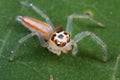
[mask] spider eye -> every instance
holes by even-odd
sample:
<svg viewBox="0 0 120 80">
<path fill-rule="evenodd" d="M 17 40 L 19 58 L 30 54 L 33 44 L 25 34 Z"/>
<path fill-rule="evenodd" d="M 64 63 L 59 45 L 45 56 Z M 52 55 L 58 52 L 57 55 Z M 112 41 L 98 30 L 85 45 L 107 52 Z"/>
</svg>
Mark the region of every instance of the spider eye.
<svg viewBox="0 0 120 80">
<path fill-rule="evenodd" d="M 63 31 L 57 31 L 52 35 L 51 39 L 56 45 L 60 47 L 64 47 L 66 44 L 70 42 L 70 36 L 67 32 Z"/>
<path fill-rule="evenodd" d="M 68 35 L 68 33 L 66 32 L 63 33 L 66 35 Z"/>
<path fill-rule="evenodd" d="M 56 35 L 57 34 L 53 34 L 51 38 L 51 40 L 54 40 L 54 38 Z"/>
</svg>

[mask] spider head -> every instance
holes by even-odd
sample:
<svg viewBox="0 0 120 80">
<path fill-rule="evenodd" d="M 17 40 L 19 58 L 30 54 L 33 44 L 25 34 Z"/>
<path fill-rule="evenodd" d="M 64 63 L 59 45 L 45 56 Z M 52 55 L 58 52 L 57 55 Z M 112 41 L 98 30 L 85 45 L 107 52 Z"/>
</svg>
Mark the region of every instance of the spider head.
<svg viewBox="0 0 120 80">
<path fill-rule="evenodd" d="M 51 38 L 51 39 L 55 44 L 55 45 L 59 47 L 63 47 L 67 45 L 66 44 L 70 42 L 70 35 L 66 32 L 62 30 L 56 30 L 53 34 Z"/>
<path fill-rule="evenodd" d="M 49 42 L 49 47 L 50 49 L 49 50 L 58 55 L 62 54 L 61 53 L 61 51 L 64 53 L 68 53 L 68 50 L 69 52 L 72 48 L 72 42 L 71 44 L 72 41 L 69 34 L 61 29 L 56 29 L 56 30 L 51 36 Z"/>
</svg>

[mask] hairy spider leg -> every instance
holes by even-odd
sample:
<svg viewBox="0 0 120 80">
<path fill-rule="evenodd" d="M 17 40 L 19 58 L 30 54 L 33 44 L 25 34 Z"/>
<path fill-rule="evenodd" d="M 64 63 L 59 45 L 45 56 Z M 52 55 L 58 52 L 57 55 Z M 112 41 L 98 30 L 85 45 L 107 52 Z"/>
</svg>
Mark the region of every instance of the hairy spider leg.
<svg viewBox="0 0 120 80">
<path fill-rule="evenodd" d="M 84 31 L 80 33 L 79 33 L 73 38 L 74 42 L 73 44 L 76 46 L 73 48 L 73 53 L 71 54 L 75 55 L 77 52 L 77 43 L 81 40 L 88 36 L 89 36 L 99 44 L 102 48 L 104 54 L 103 55 L 103 59 L 105 63 L 107 60 L 107 47 L 105 43 L 97 36 L 92 32 L 88 31 Z"/>
<path fill-rule="evenodd" d="M 44 14 L 42 10 L 37 8 L 36 6 L 31 3 L 30 4 L 23 1 L 20 2 L 20 3 L 25 6 L 29 7 L 35 11 L 37 13 L 44 18 L 49 25 L 53 28 L 54 31 L 55 29 L 55 28 L 52 22 L 46 14 L 45 13 Z"/>
<path fill-rule="evenodd" d="M 99 22 L 91 17 L 91 15 L 86 14 L 82 15 L 78 14 L 70 14 L 72 15 L 68 16 L 66 28 L 66 30 L 72 37 L 72 32 L 73 28 L 72 23 L 74 18 L 77 19 L 77 18 L 82 19 L 87 19 L 101 27 L 106 27 L 100 22 Z"/>
</svg>

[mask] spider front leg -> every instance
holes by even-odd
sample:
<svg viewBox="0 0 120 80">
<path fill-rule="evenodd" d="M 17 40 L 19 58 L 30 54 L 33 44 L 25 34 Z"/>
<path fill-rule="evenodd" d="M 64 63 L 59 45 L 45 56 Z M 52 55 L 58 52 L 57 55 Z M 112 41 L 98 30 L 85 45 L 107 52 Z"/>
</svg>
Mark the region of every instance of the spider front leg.
<svg viewBox="0 0 120 80">
<path fill-rule="evenodd" d="M 93 19 L 89 13 L 87 13 L 83 15 L 75 14 L 73 14 L 69 16 L 68 15 L 67 23 L 66 30 L 71 36 L 72 34 L 72 29 L 73 31 L 72 23 L 74 18 L 77 19 L 75 18 L 82 19 L 87 19 L 101 27 L 105 27 L 102 23 L 97 21 L 98 20 Z"/>
<path fill-rule="evenodd" d="M 9 61 L 13 61 L 14 57 L 16 54 L 16 52 L 19 48 L 21 44 L 22 44 L 30 38 L 36 35 L 37 36 L 38 36 L 40 42 L 43 47 L 46 47 L 47 46 L 46 43 L 40 33 L 36 32 L 33 32 L 21 38 L 18 42 L 18 43 L 15 48 L 11 51 L 11 55 L 9 59 Z"/>
<path fill-rule="evenodd" d="M 36 6 L 31 3 L 30 4 L 23 1 L 20 2 L 20 3 L 25 6 L 29 7 L 35 11 L 37 13 L 44 18 L 49 25 L 53 28 L 53 31 L 55 29 L 53 24 L 51 20 L 49 18 L 42 10 L 37 8 Z"/>
<path fill-rule="evenodd" d="M 106 63 L 107 59 L 107 47 L 105 43 L 97 36 L 93 33 L 88 31 L 83 31 L 85 32 L 78 33 L 73 39 L 75 43 L 72 44 L 76 47 L 73 48 L 73 54 L 74 56 L 77 52 L 76 53 L 77 47 L 77 42 L 78 42 L 84 38 L 88 36 L 89 36 L 94 40 L 102 47 L 104 55 L 103 53 L 103 59 Z"/>
</svg>

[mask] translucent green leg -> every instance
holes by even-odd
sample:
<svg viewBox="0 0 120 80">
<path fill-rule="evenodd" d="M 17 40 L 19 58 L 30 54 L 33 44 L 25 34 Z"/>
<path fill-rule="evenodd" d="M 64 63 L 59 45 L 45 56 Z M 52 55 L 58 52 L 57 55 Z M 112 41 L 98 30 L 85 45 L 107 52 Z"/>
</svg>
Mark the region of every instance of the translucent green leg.
<svg viewBox="0 0 120 80">
<path fill-rule="evenodd" d="M 17 52 L 19 48 L 21 44 L 22 44 L 30 38 L 36 35 L 37 37 L 38 35 L 39 40 L 43 47 L 46 43 L 43 38 L 40 34 L 41 33 L 34 32 L 32 33 L 31 33 L 21 38 L 18 42 L 17 46 L 11 51 L 11 55 L 9 59 L 9 61 L 12 61 L 13 60 L 15 55 L 16 55 L 16 50 Z"/>
<path fill-rule="evenodd" d="M 77 14 L 73 14 L 69 16 L 67 20 L 66 32 L 67 31 L 71 36 L 72 34 L 73 27 L 72 24 L 74 18 L 77 19 L 87 19 L 101 27 L 105 27 L 103 24 L 97 21 L 90 16 L 91 15 L 86 14 L 82 15 Z"/>
<path fill-rule="evenodd" d="M 76 47 L 77 42 L 78 42 L 84 38 L 88 36 L 89 36 L 94 40 L 100 45 L 102 49 L 104 54 L 103 55 L 103 60 L 106 61 L 107 61 L 107 47 L 105 43 L 97 36 L 93 33 L 88 31 L 83 31 L 85 32 L 78 33 L 73 39 L 75 42 L 74 46 L 75 45 L 76 46 L 74 50 L 73 48 L 74 52 L 73 50 L 73 55 L 77 54 L 76 53 L 75 50 L 76 52 L 77 46 Z"/>
</svg>

